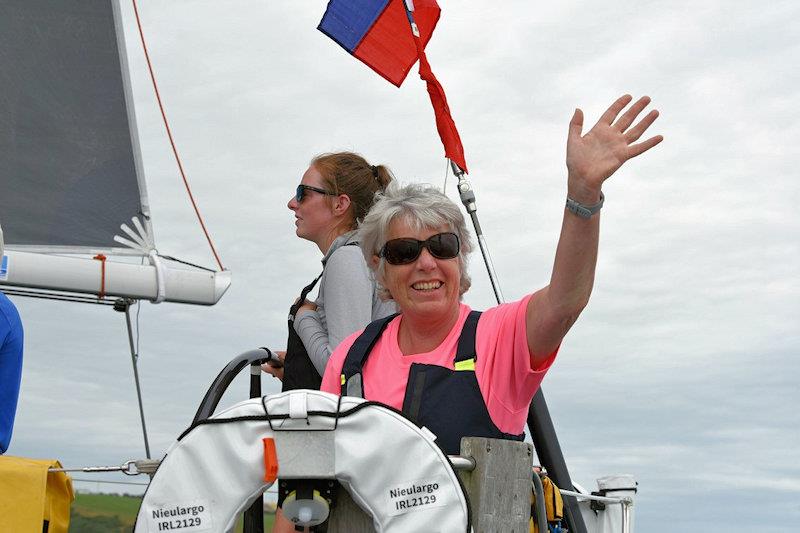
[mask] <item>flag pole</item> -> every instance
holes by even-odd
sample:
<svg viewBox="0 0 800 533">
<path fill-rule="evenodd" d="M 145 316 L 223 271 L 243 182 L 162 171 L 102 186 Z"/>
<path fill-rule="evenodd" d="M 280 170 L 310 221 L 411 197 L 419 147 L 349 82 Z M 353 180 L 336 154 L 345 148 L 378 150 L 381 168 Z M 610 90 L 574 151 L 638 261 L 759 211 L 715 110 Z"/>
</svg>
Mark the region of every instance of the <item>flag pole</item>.
<svg viewBox="0 0 800 533">
<path fill-rule="evenodd" d="M 477 206 L 474 191 L 464 171 L 453 161 L 449 160 L 453 172 L 458 180 L 457 187 L 461 201 L 470 217 L 475 231 L 481 253 L 487 270 L 497 303 L 501 305 L 505 301 L 497 279 L 497 275 L 488 248 L 477 214 Z"/>
</svg>

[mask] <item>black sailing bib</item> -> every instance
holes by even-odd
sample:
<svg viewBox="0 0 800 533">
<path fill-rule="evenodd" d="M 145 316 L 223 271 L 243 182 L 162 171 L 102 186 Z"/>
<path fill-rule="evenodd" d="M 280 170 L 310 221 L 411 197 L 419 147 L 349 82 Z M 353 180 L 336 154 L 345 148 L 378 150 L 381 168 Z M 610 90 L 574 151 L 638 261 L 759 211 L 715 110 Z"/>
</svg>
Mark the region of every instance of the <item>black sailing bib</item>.
<svg viewBox="0 0 800 533">
<path fill-rule="evenodd" d="M 282 391 L 298 389 L 319 389 L 321 384 L 321 377 L 314 366 L 301 339 L 294 329 L 294 319 L 299 308 L 305 301 L 309 293 L 321 278 L 322 273 L 303 289 L 297 301 L 290 307 L 288 321 L 288 334 L 285 359 L 284 360 L 284 371 Z"/>
<path fill-rule="evenodd" d="M 453 369 L 435 365 L 411 363 L 402 410 L 405 415 L 420 426 L 426 427 L 436 435 L 439 446 L 448 454 L 460 454 L 460 441 L 463 436 L 473 436 L 517 440 L 523 440 L 525 434 L 515 435 L 502 432 L 492 421 L 482 395 L 475 373 L 476 352 L 475 339 L 480 312 L 471 311 L 465 322 L 458 340 Z M 388 323 L 397 315 L 372 322 L 356 340 L 349 351 L 342 368 L 342 395 L 363 397 L 363 367 L 372 349 Z"/>
<path fill-rule="evenodd" d="M 305 301 L 308 295 L 323 275 L 325 262 L 323 262 L 323 272 L 302 290 L 299 299 L 290 307 L 288 319 L 288 334 L 286 352 L 284 363 L 284 373 L 282 389 L 283 392 L 296 389 L 310 389 L 319 390 L 322 378 L 313 364 L 301 339 L 294 329 L 294 322 L 296 313 Z M 346 242 L 343 246 L 358 246 L 358 242 Z"/>
</svg>

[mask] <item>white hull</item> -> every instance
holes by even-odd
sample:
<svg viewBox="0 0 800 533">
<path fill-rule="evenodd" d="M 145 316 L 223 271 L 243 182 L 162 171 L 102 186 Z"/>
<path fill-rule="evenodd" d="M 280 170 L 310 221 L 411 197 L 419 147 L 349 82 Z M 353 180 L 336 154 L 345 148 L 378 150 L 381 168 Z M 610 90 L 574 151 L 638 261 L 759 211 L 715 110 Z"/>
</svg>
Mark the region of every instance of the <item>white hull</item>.
<svg viewBox="0 0 800 533">
<path fill-rule="evenodd" d="M 102 261 L 89 258 L 58 256 L 5 250 L 7 269 L 0 276 L 0 285 L 98 295 L 103 284 Z M 189 304 L 214 305 L 227 290 L 231 282 L 231 273 L 227 271 L 219 272 L 170 268 L 165 265 L 162 270 L 163 276 L 164 301 Z M 158 270 L 150 264 L 142 265 L 105 261 L 104 292 L 106 296 L 156 301 L 158 297 Z"/>
</svg>

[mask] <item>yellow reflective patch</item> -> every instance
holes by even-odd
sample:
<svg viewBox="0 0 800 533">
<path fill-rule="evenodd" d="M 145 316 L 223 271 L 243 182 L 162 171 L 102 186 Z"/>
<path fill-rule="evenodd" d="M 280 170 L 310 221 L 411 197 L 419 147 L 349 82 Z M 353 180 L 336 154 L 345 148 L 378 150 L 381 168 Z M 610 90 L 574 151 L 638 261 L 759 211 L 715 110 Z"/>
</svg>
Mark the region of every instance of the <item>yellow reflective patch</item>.
<svg viewBox="0 0 800 533">
<path fill-rule="evenodd" d="M 344 374 L 341 374 L 341 385 L 344 385 L 346 381 L 345 376 Z"/>
<path fill-rule="evenodd" d="M 457 371 L 475 371 L 475 358 L 471 359 L 460 361 L 455 362 L 454 369 Z"/>
</svg>

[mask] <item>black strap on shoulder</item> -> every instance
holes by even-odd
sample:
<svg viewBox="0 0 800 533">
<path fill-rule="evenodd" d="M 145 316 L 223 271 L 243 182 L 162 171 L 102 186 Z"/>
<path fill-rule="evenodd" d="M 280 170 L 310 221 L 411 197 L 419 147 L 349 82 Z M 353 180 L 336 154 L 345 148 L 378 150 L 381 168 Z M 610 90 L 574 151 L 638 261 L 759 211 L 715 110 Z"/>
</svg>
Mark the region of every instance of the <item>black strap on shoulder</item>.
<svg viewBox="0 0 800 533">
<path fill-rule="evenodd" d="M 356 374 L 360 373 L 372 349 L 390 321 L 400 314 L 396 313 L 384 318 L 376 320 L 370 323 L 358 337 L 350 348 L 344 362 L 342 369 L 342 373 L 347 380 Z"/>
<path fill-rule="evenodd" d="M 472 310 L 469 314 L 463 326 L 459 338 L 454 362 L 458 362 L 477 358 L 476 347 L 476 335 L 477 327 L 481 312 Z"/>
<path fill-rule="evenodd" d="M 321 272 L 312 282 L 302 289 L 300 297 L 300 302 L 304 301 L 309 293 L 316 285 L 320 279 L 323 273 Z"/>
<path fill-rule="evenodd" d="M 290 309 L 290 314 L 289 316 L 290 320 L 294 320 L 294 316 L 301 305 L 305 302 L 306 298 L 309 293 L 316 285 L 323 274 L 324 269 L 313 281 L 303 288 L 297 302 L 292 305 Z"/>
<path fill-rule="evenodd" d="M 324 263 L 323 266 L 323 270 L 312 282 L 302 289 L 300 296 L 297 302 L 292 307 L 291 316 L 293 317 L 299 308 L 303 303 L 306 299 L 311 290 L 312 290 L 321 278 L 324 272 Z M 359 242 L 356 241 L 352 242 L 348 242 L 342 246 L 359 246 Z"/>
</svg>

